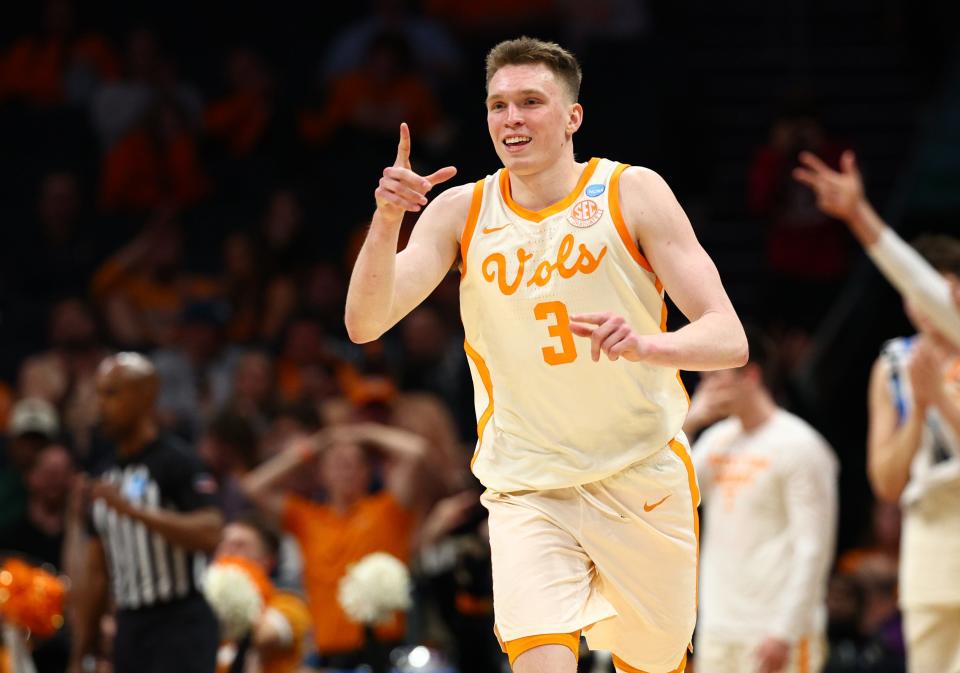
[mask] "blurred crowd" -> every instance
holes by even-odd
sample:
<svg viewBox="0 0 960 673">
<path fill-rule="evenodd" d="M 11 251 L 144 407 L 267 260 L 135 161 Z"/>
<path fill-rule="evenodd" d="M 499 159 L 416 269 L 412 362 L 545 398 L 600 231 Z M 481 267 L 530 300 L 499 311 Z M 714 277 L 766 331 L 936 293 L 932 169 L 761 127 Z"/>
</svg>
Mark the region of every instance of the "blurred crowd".
<svg viewBox="0 0 960 673">
<path fill-rule="evenodd" d="M 79 2 L 47 0 L 0 44 L 0 179 L 12 191 L 3 213 L 0 298 L 5 345 L 0 368 L 0 548 L 83 578 L 78 549 L 89 534 L 83 475 L 99 475 L 115 462 L 115 444 L 102 432 L 98 379 L 104 359 L 121 350 L 147 355 L 159 379 L 154 415 L 161 432 L 182 439 L 213 478 L 230 554 L 253 548 L 276 586 L 307 599 L 298 634 L 308 644 L 287 670 L 303 666 L 352 667 L 370 642 L 429 644 L 462 673 L 502 670 L 505 664 L 492 629 L 492 594 L 484 515 L 469 465 L 476 437 L 472 386 L 462 346 L 456 273 L 383 340 L 361 346 L 348 342 L 342 320 L 348 274 L 373 206 L 372 189 L 403 120 L 413 129 L 414 160 L 439 167 L 452 158 L 467 179 L 495 170 L 480 121 L 481 55 L 498 37 L 533 30 L 588 54 L 644 43 L 651 18 L 644 3 L 621 0 L 585 3 L 545 0 L 476 3 L 452 0 L 379 0 L 367 8 L 337 8 L 315 52 L 268 60 L 254 40 L 236 39 L 177 52 L 174 31 L 158 31 L 131 14 L 120 20 L 84 15 Z M 763 322 L 783 340 L 783 368 L 792 369 L 810 346 L 809 335 L 849 267 L 848 237 L 788 178 L 798 149 L 812 149 L 834 162 L 845 145 L 829 137 L 804 101 L 790 101 L 773 124 L 767 146 L 758 149 L 749 177 L 748 209 L 767 223 L 768 279 L 790 316 L 761 308 Z M 896 595 L 899 519 L 896 506 L 877 504 L 868 535 L 841 555 L 829 589 L 830 633 L 837 671 L 893 671 L 903 664 Z M 370 633 L 343 617 L 332 588 L 350 562 L 378 549 L 392 552 L 412 569 L 415 601 L 407 618 Z M 60 673 L 66 666 L 71 628 L 67 628 L 34 652 L 39 673 Z M 107 672 L 115 626 L 108 615 L 101 623 L 98 671 Z M 309 460 L 291 462 L 264 487 L 265 466 L 278 464 L 311 441 Z M 321 451 L 310 437 L 338 428 L 347 433 Z M 373 507 L 374 528 L 354 512 Z M 286 493 L 284 506 L 269 498 Z"/>
</svg>

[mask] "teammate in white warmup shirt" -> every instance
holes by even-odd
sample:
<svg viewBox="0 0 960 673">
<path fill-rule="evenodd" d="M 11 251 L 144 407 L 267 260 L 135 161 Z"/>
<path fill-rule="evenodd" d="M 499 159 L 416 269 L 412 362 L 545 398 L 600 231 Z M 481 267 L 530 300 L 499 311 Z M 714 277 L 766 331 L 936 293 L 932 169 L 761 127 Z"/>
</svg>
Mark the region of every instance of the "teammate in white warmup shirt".
<svg viewBox="0 0 960 673">
<path fill-rule="evenodd" d="M 823 437 L 806 422 L 776 405 L 764 376 L 773 368 L 772 348 L 762 336 L 747 330 L 751 361 L 739 369 L 705 373 L 694 395 L 685 428 L 689 435 L 718 420 L 693 444 L 693 455 L 701 490 L 704 513 L 701 565 L 700 611 L 695 652 L 697 673 L 812 673 L 820 670 L 826 657 L 825 595 L 835 539 L 837 504 L 837 459 Z"/>
</svg>

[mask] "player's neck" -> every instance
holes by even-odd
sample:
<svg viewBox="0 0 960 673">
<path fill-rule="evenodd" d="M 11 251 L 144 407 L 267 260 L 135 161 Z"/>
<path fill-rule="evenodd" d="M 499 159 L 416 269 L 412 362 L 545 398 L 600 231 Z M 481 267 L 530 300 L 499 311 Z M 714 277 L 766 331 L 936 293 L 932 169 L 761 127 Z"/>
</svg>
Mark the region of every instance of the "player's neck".
<svg viewBox="0 0 960 673">
<path fill-rule="evenodd" d="M 576 186 L 587 164 L 575 162 L 572 152 L 542 171 L 526 175 L 517 175 L 513 172 L 509 172 L 511 197 L 516 203 L 529 210 L 535 211 L 544 209 L 564 199 Z"/>
<path fill-rule="evenodd" d="M 118 441 L 117 444 L 119 455 L 126 457 L 131 457 L 137 454 L 141 451 L 149 444 L 156 439 L 159 433 L 157 426 L 151 419 L 144 419 L 127 435 Z"/>
<path fill-rule="evenodd" d="M 750 394 L 750 399 L 744 401 L 742 407 L 737 415 L 740 421 L 742 428 L 745 432 L 752 432 L 767 423 L 777 411 L 778 407 L 770 395 L 764 390 L 758 390 Z"/>
</svg>

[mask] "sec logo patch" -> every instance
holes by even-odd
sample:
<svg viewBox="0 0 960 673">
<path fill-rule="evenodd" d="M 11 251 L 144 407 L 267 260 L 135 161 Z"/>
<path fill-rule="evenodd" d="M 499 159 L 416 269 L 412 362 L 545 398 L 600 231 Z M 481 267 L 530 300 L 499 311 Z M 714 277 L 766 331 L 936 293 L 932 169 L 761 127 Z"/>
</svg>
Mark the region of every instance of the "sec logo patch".
<svg viewBox="0 0 960 673">
<path fill-rule="evenodd" d="M 599 220 L 603 213 L 596 202 L 591 199 L 585 199 L 578 202 L 571 208 L 567 217 L 568 221 L 574 226 L 581 228 L 585 228 L 593 225 Z"/>
</svg>

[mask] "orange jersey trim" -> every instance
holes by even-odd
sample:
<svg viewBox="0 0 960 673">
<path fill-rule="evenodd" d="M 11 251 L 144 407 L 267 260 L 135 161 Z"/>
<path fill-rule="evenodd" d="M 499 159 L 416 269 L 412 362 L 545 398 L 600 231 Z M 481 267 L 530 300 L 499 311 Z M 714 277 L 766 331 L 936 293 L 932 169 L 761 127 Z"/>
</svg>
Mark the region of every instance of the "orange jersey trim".
<svg viewBox="0 0 960 673">
<path fill-rule="evenodd" d="M 695 594 L 694 609 L 698 605 L 699 597 L 699 550 L 700 530 L 698 508 L 701 498 L 698 486 L 694 467 L 686 448 L 674 438 L 669 443 L 670 448 L 683 462 L 687 472 L 689 488 L 691 492 L 693 522 L 696 544 L 696 554 L 697 582 Z M 683 671 L 683 662 L 678 670 Z"/>
<path fill-rule="evenodd" d="M 464 339 L 464 348 L 467 355 L 473 362 L 477 370 L 488 396 L 488 406 L 478 419 L 477 430 L 478 443 L 471 462 L 471 469 L 475 462 L 479 452 L 485 427 L 493 413 L 494 405 L 492 382 L 488 368 L 484 360 L 468 342 Z"/>
<path fill-rule="evenodd" d="M 609 190 L 608 201 L 610 214 L 621 240 L 632 258 L 643 268 L 654 274 L 652 267 L 640 250 L 636 241 L 631 235 L 622 214 L 620 206 L 619 188 L 620 176 L 630 166 L 626 164 L 620 164 L 613 172 L 609 181 Z M 658 291 L 663 288 L 658 279 L 656 279 Z"/>
<path fill-rule="evenodd" d="M 530 221 L 539 222 L 548 217 L 566 209 L 575 201 L 596 169 L 600 160 L 592 157 L 583 171 L 574 189 L 562 200 L 538 211 L 532 211 L 515 202 L 512 198 L 508 171 L 505 167 L 501 172 L 499 184 L 502 198 L 508 207 L 516 214 Z"/>
<path fill-rule="evenodd" d="M 507 654 L 511 667 L 520 655 L 530 650 L 540 646 L 553 644 L 564 646 L 571 650 L 575 658 L 579 659 L 580 630 L 569 633 L 561 633 L 534 635 L 513 640 L 503 643 L 503 649 Z"/>
<path fill-rule="evenodd" d="M 480 213 L 485 182 L 485 177 L 475 183 L 471 202 L 463 232 L 461 236 L 460 250 L 461 258 L 461 279 L 466 276 L 467 264 L 467 256 L 470 244 L 472 240 Z"/>
<path fill-rule="evenodd" d="M 799 673 L 810 673 L 809 658 L 809 643 L 807 638 L 802 638 L 798 644 L 798 667 Z"/>
</svg>

